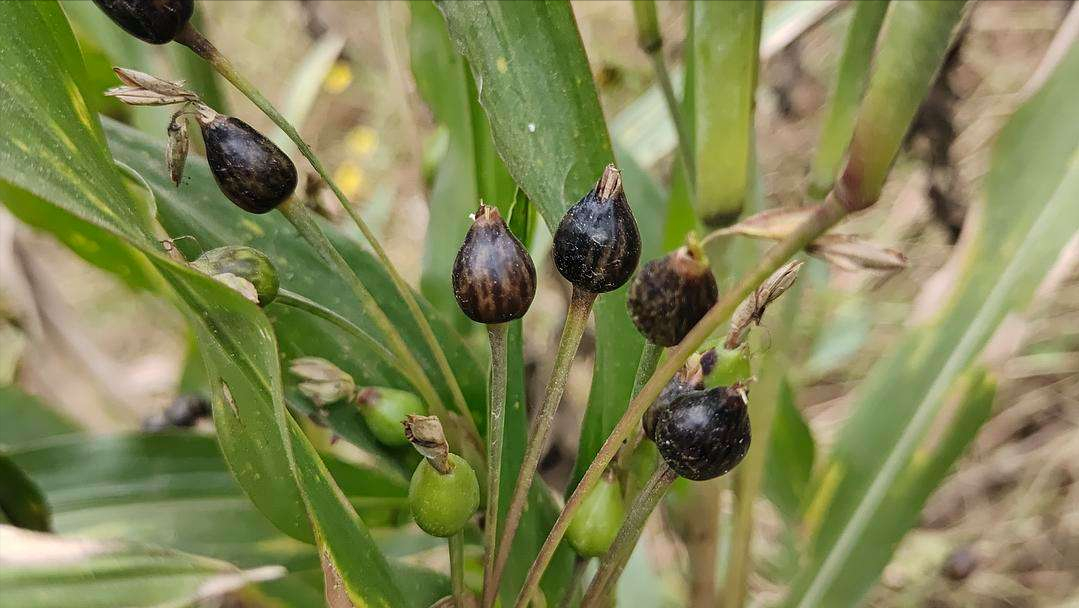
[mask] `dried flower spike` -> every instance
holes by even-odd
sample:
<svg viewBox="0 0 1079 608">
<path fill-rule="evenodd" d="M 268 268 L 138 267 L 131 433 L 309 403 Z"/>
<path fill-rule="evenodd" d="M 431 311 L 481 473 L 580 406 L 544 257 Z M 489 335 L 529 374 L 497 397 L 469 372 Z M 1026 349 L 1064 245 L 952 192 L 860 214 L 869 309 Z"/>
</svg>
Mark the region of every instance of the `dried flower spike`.
<svg viewBox="0 0 1079 608">
<path fill-rule="evenodd" d="M 603 293 L 617 289 L 627 281 L 635 269 L 639 260 L 641 244 L 638 229 L 631 209 L 625 197 L 619 172 L 613 165 L 608 165 L 595 188 L 567 211 L 554 236 L 553 252 L 556 265 L 560 273 L 577 288 L 593 293 Z"/>
<path fill-rule="evenodd" d="M 261 306 L 265 306 L 274 300 L 278 292 L 279 282 L 277 271 L 267 256 L 260 251 L 251 247 L 230 245 L 208 250 L 193 261 L 191 266 L 203 273 L 216 278 L 220 275 L 230 274 L 245 280 L 253 287 L 256 296 L 255 301 Z"/>
<path fill-rule="evenodd" d="M 194 8 L 194 0 L 94 0 L 95 4 L 113 21 L 130 34 L 146 42 L 153 44 L 164 44 L 172 41 L 186 25 L 192 16 Z"/>
<path fill-rule="evenodd" d="M 301 357 L 291 361 L 290 372 L 301 380 L 298 386 L 301 393 L 317 405 L 324 406 L 346 398 L 351 399 L 356 392 L 355 383 L 351 376 L 327 360 L 317 357 Z"/>
<path fill-rule="evenodd" d="M 166 147 L 166 163 L 172 182 L 178 187 L 181 181 L 189 148 L 189 137 L 184 112 L 180 110 L 172 116 L 167 131 L 168 136 Z"/>
<path fill-rule="evenodd" d="M 644 337 L 657 346 L 669 347 L 678 344 L 718 300 L 718 288 L 714 277 L 699 247 L 693 243 L 663 257 L 646 263 L 630 284 L 627 303 L 633 322 Z"/>
<path fill-rule="evenodd" d="M 520 318 L 526 313 L 534 297 L 536 288 L 536 274 L 533 262 L 526 249 L 508 228 L 496 208 L 481 203 L 474 216 L 474 221 L 467 234 L 454 262 L 452 280 L 455 298 L 465 315 L 477 322 L 487 324 L 503 323 Z"/>
<path fill-rule="evenodd" d="M 728 472 L 742 460 L 748 451 L 751 439 L 750 422 L 746 405 L 744 388 L 735 386 L 688 392 L 678 397 L 666 408 L 658 412 L 655 422 L 655 441 L 660 453 L 669 466 L 682 477 L 697 481 L 701 481 L 718 477 Z"/>
</svg>

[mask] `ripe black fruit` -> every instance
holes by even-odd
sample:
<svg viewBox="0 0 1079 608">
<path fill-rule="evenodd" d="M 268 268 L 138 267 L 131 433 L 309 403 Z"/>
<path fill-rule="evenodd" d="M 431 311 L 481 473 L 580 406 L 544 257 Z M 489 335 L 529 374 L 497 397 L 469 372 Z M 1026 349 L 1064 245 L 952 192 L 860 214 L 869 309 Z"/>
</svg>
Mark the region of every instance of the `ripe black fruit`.
<svg viewBox="0 0 1079 608">
<path fill-rule="evenodd" d="M 751 439 L 750 422 L 742 390 L 734 387 L 718 387 L 710 390 L 688 392 L 676 398 L 668 407 L 657 412 L 654 431 L 656 445 L 667 464 L 679 475 L 688 479 L 699 481 L 715 478 L 728 472 L 742 460 L 748 451 Z"/>
<path fill-rule="evenodd" d="M 527 311 L 534 297 L 536 288 L 536 271 L 532 260 L 524 247 L 508 228 L 496 208 L 481 204 L 454 262 L 452 280 L 455 298 L 465 315 L 477 322 L 487 324 L 503 323 L 522 317 Z"/>
<path fill-rule="evenodd" d="M 189 21 L 194 11 L 194 0 L 94 0 L 104 13 L 125 31 L 146 42 L 154 44 L 164 44 L 173 40 Z"/>
<path fill-rule="evenodd" d="M 298 179 L 295 166 L 285 153 L 267 138 L 239 119 L 214 113 L 208 115 L 201 110 L 198 117 L 206 147 L 207 160 L 215 179 L 223 193 L 240 208 L 251 213 L 260 214 L 269 212 L 291 196 L 296 187 Z"/>
<path fill-rule="evenodd" d="M 687 246 L 644 265 L 630 284 L 627 303 L 632 320 L 640 332 L 652 343 L 666 347 L 677 345 L 718 300 L 718 288 L 714 277 L 698 248 Z"/>
<path fill-rule="evenodd" d="M 602 293 L 614 290 L 623 285 L 633 273 L 639 260 L 641 243 L 637 226 L 632 211 L 625 198 L 618 170 L 609 164 L 594 189 L 566 212 L 554 236 L 554 259 L 559 272 L 576 287 L 592 293 Z"/>
</svg>

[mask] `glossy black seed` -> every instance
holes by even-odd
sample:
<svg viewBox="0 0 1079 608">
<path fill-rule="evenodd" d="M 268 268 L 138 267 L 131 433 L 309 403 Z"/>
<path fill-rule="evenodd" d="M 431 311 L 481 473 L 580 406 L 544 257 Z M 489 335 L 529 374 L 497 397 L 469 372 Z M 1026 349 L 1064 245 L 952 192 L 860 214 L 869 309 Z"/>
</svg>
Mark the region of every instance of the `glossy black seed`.
<svg viewBox="0 0 1079 608">
<path fill-rule="evenodd" d="M 702 389 L 703 385 L 690 383 L 680 374 L 676 374 L 668 383 L 654 402 L 646 411 L 642 418 L 642 426 L 645 436 L 651 440 L 655 441 L 654 429 L 657 416 L 660 411 L 667 409 L 676 398 L 689 392 Z"/>
<path fill-rule="evenodd" d="M 146 42 L 154 44 L 164 44 L 173 40 L 189 21 L 194 11 L 194 0 L 94 0 L 104 13 L 118 25 L 132 35 Z"/>
<path fill-rule="evenodd" d="M 265 306 L 276 298 L 279 288 L 279 279 L 276 269 L 266 255 L 253 247 L 230 245 L 209 250 L 200 255 L 192 264 L 196 269 L 210 276 L 229 273 L 249 281 L 254 287 L 258 295 L 259 306 Z"/>
<path fill-rule="evenodd" d="M 239 119 L 218 114 L 210 120 L 200 121 L 206 148 L 207 161 L 222 192 L 235 204 L 246 211 L 257 214 L 268 213 L 291 196 L 296 187 L 298 179 L 295 166 L 285 153 L 267 138 Z"/>
<path fill-rule="evenodd" d="M 683 247 L 673 253 L 645 264 L 630 284 L 627 305 L 633 322 L 645 338 L 657 345 L 667 347 L 677 345 L 718 300 L 718 289 L 714 276 L 695 248 Z"/>
<path fill-rule="evenodd" d="M 577 288 L 594 293 L 602 293 L 614 290 L 625 284 L 637 266 L 640 254 L 640 235 L 631 209 L 625 198 L 618 170 L 609 165 L 594 189 L 568 210 L 562 219 L 554 237 L 553 254 L 558 271 Z"/>
<path fill-rule="evenodd" d="M 742 460 L 748 451 L 751 439 L 750 422 L 746 405 L 740 390 L 728 387 L 718 387 L 710 390 L 688 392 L 676 398 L 668 407 L 657 412 L 654 431 L 656 444 L 663 458 L 676 473 L 688 479 L 699 481 L 715 478 L 728 472 Z"/>
<path fill-rule="evenodd" d="M 454 262 L 452 277 L 454 295 L 464 314 L 474 321 L 487 324 L 503 323 L 522 317 L 527 311 L 534 297 L 536 288 L 536 272 L 533 262 L 526 249 L 507 227 L 496 208 L 481 204 L 479 209 Z"/>
</svg>

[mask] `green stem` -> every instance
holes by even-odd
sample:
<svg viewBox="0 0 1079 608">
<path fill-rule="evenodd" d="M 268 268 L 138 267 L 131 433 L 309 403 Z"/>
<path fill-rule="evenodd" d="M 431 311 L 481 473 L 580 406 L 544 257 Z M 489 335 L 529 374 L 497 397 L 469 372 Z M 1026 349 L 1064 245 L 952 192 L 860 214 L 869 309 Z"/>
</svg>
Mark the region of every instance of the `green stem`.
<svg viewBox="0 0 1079 608">
<path fill-rule="evenodd" d="M 389 343 L 390 350 L 394 353 L 412 383 L 418 388 L 433 410 L 445 420 L 450 420 L 444 404 L 423 369 L 395 327 L 379 306 L 370 293 L 318 226 L 311 214 L 298 199 L 291 199 L 277 208 L 295 228 L 303 239 L 309 243 L 323 261 L 337 272 L 339 276 L 347 282 L 366 312 Z"/>
<path fill-rule="evenodd" d="M 461 531 L 448 538 L 448 545 L 450 561 L 450 567 L 452 592 L 456 608 L 465 608 L 469 605 L 466 601 L 467 593 L 464 582 L 464 540 L 463 531 Z"/>
<path fill-rule="evenodd" d="M 826 231 L 847 215 L 848 210 L 834 195 L 830 195 L 793 233 L 767 251 L 756 267 L 722 297 L 670 354 L 632 401 L 586 471 L 558 517 L 529 572 L 516 603 L 517 608 L 524 608 L 533 594 L 569 524 L 585 496 L 596 484 L 623 442 L 640 423 L 642 415 L 688 358 L 722 323 L 728 321 L 738 305 L 776 270 L 818 236 Z"/>
<path fill-rule="evenodd" d="M 599 606 L 618 579 L 625 567 L 639 538 L 645 524 L 664 494 L 678 476 L 662 459 L 657 469 L 629 509 L 623 524 L 607 553 L 602 558 L 597 572 L 590 583 L 579 608 L 594 608 Z"/>
<path fill-rule="evenodd" d="M 640 358 L 630 398 L 636 397 L 644 385 L 654 372 L 663 351 L 663 347 L 646 340 Z M 623 482 L 630 473 L 630 461 L 643 436 L 643 430 L 639 425 L 619 452 L 615 467 L 623 477 Z M 628 493 L 629 484 L 623 483 L 623 489 Z"/>
<path fill-rule="evenodd" d="M 400 362 L 396 358 L 385 346 L 374 337 L 342 315 L 300 294 L 284 289 L 280 289 L 273 303 L 301 310 L 326 321 L 345 331 L 363 343 L 365 347 L 370 349 L 384 361 L 394 367 L 400 366 Z"/>
<path fill-rule="evenodd" d="M 571 364 L 578 349 L 591 310 L 597 294 L 574 288 L 572 293 L 567 315 L 550 378 L 546 387 L 543 403 L 533 422 L 527 447 L 508 510 L 505 527 L 498 545 L 492 579 L 489 586 L 485 585 L 483 608 L 489 608 L 493 606 L 499 583 L 509 556 L 509 552 L 527 502 L 527 498 L 544 448 L 549 437 L 556 410 L 562 398 Z"/>
<path fill-rule="evenodd" d="M 334 193 L 349 216 L 359 229 L 386 270 L 399 294 L 405 303 L 433 355 L 442 375 L 451 392 L 456 408 L 467 421 L 473 436 L 479 437 L 478 429 L 443 350 L 412 292 L 401 276 L 376 237 L 308 145 L 296 130 L 278 110 L 209 41 L 189 23 L 176 37 L 176 41 L 188 47 L 208 62 L 217 72 L 231 83 L 266 115 L 293 141 L 315 170 Z"/>
<path fill-rule="evenodd" d="M 497 551 L 497 538 L 504 427 L 504 415 L 507 386 L 507 341 L 508 323 L 487 325 L 491 352 L 490 386 L 488 419 L 487 482 L 487 501 L 485 515 L 484 538 L 485 551 L 484 574 L 484 596 L 497 593 L 497 589 L 494 585 L 495 556 Z"/>
</svg>

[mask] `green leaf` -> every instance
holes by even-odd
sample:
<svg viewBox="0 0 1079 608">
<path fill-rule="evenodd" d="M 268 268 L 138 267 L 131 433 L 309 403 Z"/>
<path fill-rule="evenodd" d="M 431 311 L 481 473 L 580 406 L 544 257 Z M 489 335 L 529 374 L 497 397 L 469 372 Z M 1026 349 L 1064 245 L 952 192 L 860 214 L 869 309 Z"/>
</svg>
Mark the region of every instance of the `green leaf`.
<svg viewBox="0 0 1079 608">
<path fill-rule="evenodd" d="M 879 31 L 888 7 L 888 0 L 864 0 L 855 3 L 847 31 L 836 77 L 827 106 L 826 116 L 810 170 L 810 194 L 821 199 L 830 191 L 850 140 L 869 70 Z"/>
<path fill-rule="evenodd" d="M 9 523 L 20 528 L 46 532 L 51 530 L 51 522 L 50 513 L 42 493 L 35 482 L 5 453 L 0 452 L 0 515 L 5 523 Z"/>
<path fill-rule="evenodd" d="M 400 605 L 399 594 L 377 549 L 361 544 L 371 539 L 303 436 L 296 433 L 284 407 L 276 347 L 270 323 L 261 311 L 229 288 L 164 256 L 153 241 L 149 219 L 123 188 L 107 152 L 99 124 L 90 116 L 79 87 L 85 78 L 73 37 L 55 2 L 8 4 L 0 15 L 0 53 L 5 59 L 0 68 L 0 120 L 6 127 L 0 137 L 0 180 L 4 185 L 4 202 L 19 218 L 57 234 L 92 262 L 112 271 L 131 273 L 175 299 L 197 331 L 211 381 L 218 438 L 230 467 L 250 498 L 280 529 L 301 539 L 310 538 L 312 524 L 316 530 L 354 528 L 340 539 L 359 543 L 346 552 L 339 545 L 323 546 L 335 556 L 350 593 L 374 605 Z M 124 254 L 137 273 L 99 255 L 103 246 Z"/>
<path fill-rule="evenodd" d="M 764 493 L 790 523 L 798 523 L 812 472 L 816 449 L 814 440 L 810 429 L 796 406 L 792 387 L 788 381 L 784 381 L 781 386 L 778 404 L 771 432 L 770 445 L 767 456 L 764 480 Z"/>
<path fill-rule="evenodd" d="M 694 16 L 693 48 L 695 71 L 708 77 L 694 79 L 696 182 L 696 211 L 698 219 L 707 226 L 720 227 L 733 223 L 744 207 L 753 167 L 750 160 L 754 137 L 754 106 L 759 60 L 759 46 L 764 4 L 755 0 L 731 0 L 724 2 L 702 2 L 693 4 Z"/>
<path fill-rule="evenodd" d="M 282 576 L 285 569 L 275 566 L 243 571 L 226 562 L 159 548 L 118 542 L 76 539 L 23 530 L 4 525 L 0 529 L 0 559 L 5 567 L 0 571 L 0 585 L 4 590 L 0 600 L 0 607 L 7 608 L 113 608 L 121 605 L 131 608 L 181 608 L 198 602 L 217 599 L 250 583 L 268 580 Z"/>
<path fill-rule="evenodd" d="M 802 575 L 796 581 L 788 603 L 797 607 L 848 605 L 833 598 L 857 597 L 879 573 L 879 568 L 862 572 L 860 581 L 847 575 L 869 543 L 878 517 L 896 506 L 887 499 L 931 429 L 944 429 L 939 413 L 958 378 L 974 361 L 1006 314 L 1026 306 L 1040 281 L 1079 227 L 1079 111 L 1079 47 L 1073 47 L 1040 92 L 1015 113 L 998 136 L 985 186 L 986 200 L 964 228 L 968 241 L 961 252 L 962 270 L 940 314 L 910 331 L 871 372 L 860 390 L 859 403 L 839 436 L 832 458 L 822 472 L 812 515 L 821 518 Z"/>
<path fill-rule="evenodd" d="M 77 432 L 78 426 L 60 414 L 53 408 L 31 395 L 26 394 L 15 386 L 0 386 L 0 446 L 13 447 L 51 437 Z"/>
<path fill-rule="evenodd" d="M 281 286 L 333 310 L 373 336 L 382 335 L 351 294 L 346 284 L 324 265 L 280 214 L 248 215 L 236 208 L 219 192 L 203 156 L 191 155 L 186 163 L 184 183 L 178 188 L 172 185 L 163 162 L 163 143 L 118 123 L 105 120 L 106 130 L 115 157 L 135 170 L 149 183 L 156 197 L 161 222 L 172 236 L 191 235 L 198 240 L 184 239 L 176 244 L 190 260 L 204 250 L 228 244 L 251 245 L 267 254 L 278 270 Z M 411 390 L 411 385 L 401 372 L 370 352 L 369 346 L 330 323 L 289 307 L 273 304 L 266 309 L 276 331 L 282 362 L 302 356 L 322 356 L 353 376 L 359 385 L 383 386 Z M 420 332 L 390 280 L 376 259 L 358 244 L 327 225 L 322 228 L 381 305 L 430 376 L 443 399 L 449 402 L 452 397 Z M 455 375 L 479 425 L 484 425 L 486 384 L 484 371 L 459 335 L 427 303 L 420 301 L 443 348 L 454 365 Z M 358 411 L 354 411 L 355 424 L 364 425 Z M 285 377 L 290 386 L 295 379 Z"/>
</svg>

